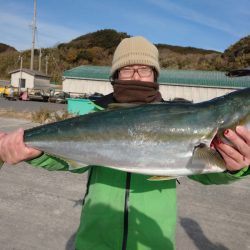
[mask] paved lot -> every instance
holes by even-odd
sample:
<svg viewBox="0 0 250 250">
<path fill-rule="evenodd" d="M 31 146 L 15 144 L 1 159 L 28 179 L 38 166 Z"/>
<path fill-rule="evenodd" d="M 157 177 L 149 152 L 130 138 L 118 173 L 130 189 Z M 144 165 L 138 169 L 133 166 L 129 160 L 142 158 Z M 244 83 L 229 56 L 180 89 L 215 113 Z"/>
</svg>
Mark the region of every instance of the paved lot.
<svg viewBox="0 0 250 250">
<path fill-rule="evenodd" d="M 41 108 L 51 110 L 67 110 L 67 105 L 65 104 L 61 104 L 44 102 L 26 101 L 9 101 L 3 98 L 0 98 L 0 109 L 14 110 L 18 112 L 32 112 L 40 110 Z"/>
<path fill-rule="evenodd" d="M 13 166 L 4 165 L 0 172 L 0 250 L 58 250 L 64 249 L 69 250 L 73 249 L 74 234 L 78 226 L 82 199 L 85 191 L 86 179 L 85 175 L 72 174 L 64 172 L 51 172 L 41 169 L 36 169 L 24 163 Z M 1 118 L 0 130 L 9 131 L 19 126 L 26 128 L 31 127 L 33 124 L 25 120 Z"/>
<path fill-rule="evenodd" d="M 82 175 L 59 172 L 50 172 L 40 169 L 36 169 L 26 164 L 20 164 L 16 166 L 4 166 L 0 172 L 0 216 L 1 220 L 0 229 L 0 249 L 7 250 L 59 250 L 63 249 L 68 250 L 73 249 L 73 241 L 75 232 L 78 226 L 82 200 L 86 183 L 86 175 Z M 250 250 L 250 207 L 249 203 L 250 183 L 250 177 L 231 185 L 215 186 L 205 186 L 183 177 L 177 188 L 178 200 L 177 250 Z M 26 128 L 34 125 L 24 120 L 0 118 L 0 130 L 9 131 L 21 126 Z"/>
</svg>

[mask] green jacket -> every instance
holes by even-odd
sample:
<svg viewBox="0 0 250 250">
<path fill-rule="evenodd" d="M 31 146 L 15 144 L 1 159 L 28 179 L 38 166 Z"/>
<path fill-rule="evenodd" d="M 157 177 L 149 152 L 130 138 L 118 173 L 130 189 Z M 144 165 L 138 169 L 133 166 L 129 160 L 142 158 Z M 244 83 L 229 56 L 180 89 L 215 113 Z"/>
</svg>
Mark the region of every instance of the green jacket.
<svg viewBox="0 0 250 250">
<path fill-rule="evenodd" d="M 149 176 L 127 173 L 111 169 L 104 167 L 92 166 L 73 172 L 80 173 L 89 170 L 89 175 L 86 194 L 84 199 L 80 223 L 76 238 L 75 245 L 77 250 L 126 250 L 150 250 L 154 249 L 159 250 L 168 250 L 175 249 L 176 206 L 176 180 L 162 181 L 147 181 Z M 249 174 L 250 170 L 246 167 L 236 174 L 223 173 L 191 176 L 190 178 L 205 184 L 227 184 Z M 61 170 L 68 171 L 68 164 L 62 160 L 46 154 L 41 156 L 28 162 L 34 166 L 40 167 L 50 170 Z"/>
</svg>

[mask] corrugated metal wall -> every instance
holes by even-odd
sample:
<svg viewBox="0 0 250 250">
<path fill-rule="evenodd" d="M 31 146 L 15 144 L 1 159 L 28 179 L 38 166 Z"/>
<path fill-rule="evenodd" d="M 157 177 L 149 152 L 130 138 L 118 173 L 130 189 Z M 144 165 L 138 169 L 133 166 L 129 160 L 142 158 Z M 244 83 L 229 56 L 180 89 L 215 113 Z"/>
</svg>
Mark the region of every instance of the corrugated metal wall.
<svg viewBox="0 0 250 250">
<path fill-rule="evenodd" d="M 160 91 L 164 100 L 172 100 L 175 98 L 182 98 L 186 99 L 195 103 L 205 101 L 216 97 L 221 96 L 234 90 L 236 89 L 228 88 L 207 87 L 192 86 L 174 85 L 167 85 L 163 84 L 165 85 L 160 85 Z"/>
<path fill-rule="evenodd" d="M 82 79 L 75 79 L 67 78 L 63 80 L 63 91 L 66 92 L 73 94 L 73 95 L 78 93 L 79 94 L 93 94 L 96 92 L 101 93 L 105 95 L 111 93 L 113 89 L 112 90 L 112 85 L 107 81 L 94 80 Z"/>
<path fill-rule="evenodd" d="M 225 94 L 231 92 L 237 88 L 220 88 L 216 87 L 194 86 L 188 86 L 168 84 L 161 84 L 160 87 L 160 91 L 164 100 L 172 100 L 175 98 L 184 98 L 191 101 L 195 102 L 199 102 L 208 100 Z M 103 81 L 99 80 L 67 78 L 63 80 L 63 91 L 75 94 L 92 94 L 96 92 L 101 93 L 105 95 L 110 93 L 113 91 L 112 86 L 109 81 Z"/>
</svg>

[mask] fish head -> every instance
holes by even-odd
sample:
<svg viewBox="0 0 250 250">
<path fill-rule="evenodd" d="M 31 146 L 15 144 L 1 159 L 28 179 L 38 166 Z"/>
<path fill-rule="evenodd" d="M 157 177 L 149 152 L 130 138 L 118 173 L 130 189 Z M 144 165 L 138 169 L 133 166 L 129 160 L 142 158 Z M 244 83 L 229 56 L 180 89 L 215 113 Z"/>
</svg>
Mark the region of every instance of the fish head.
<svg viewBox="0 0 250 250">
<path fill-rule="evenodd" d="M 225 143 L 229 145 L 233 145 L 232 144 L 224 135 L 225 130 L 228 129 L 235 131 L 237 126 L 243 126 L 250 130 L 250 88 L 245 88 L 231 93 L 222 97 L 223 105 L 219 106 L 220 108 L 221 117 L 222 117 L 218 125 L 216 136 L 220 139 Z"/>
</svg>

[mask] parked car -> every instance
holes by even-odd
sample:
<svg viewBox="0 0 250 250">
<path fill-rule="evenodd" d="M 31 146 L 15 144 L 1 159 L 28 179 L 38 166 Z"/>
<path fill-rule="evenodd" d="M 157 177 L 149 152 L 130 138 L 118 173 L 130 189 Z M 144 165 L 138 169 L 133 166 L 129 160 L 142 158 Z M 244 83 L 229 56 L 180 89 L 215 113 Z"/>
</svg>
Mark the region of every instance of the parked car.
<svg viewBox="0 0 250 250">
<path fill-rule="evenodd" d="M 45 90 L 41 89 L 29 89 L 28 94 L 28 100 L 33 101 L 38 101 L 47 102 L 49 98 L 49 95 Z"/>
<path fill-rule="evenodd" d="M 48 101 L 54 103 L 59 103 L 66 104 L 67 102 L 67 98 L 70 98 L 70 94 L 62 91 L 63 92 L 56 92 L 49 97 Z"/>
<path fill-rule="evenodd" d="M 20 95 L 18 88 L 11 86 L 6 86 L 3 88 L 1 88 L 0 93 L 1 91 L 1 96 L 5 97 L 7 100 L 11 100 L 15 101 L 19 99 L 19 93 Z"/>
</svg>

